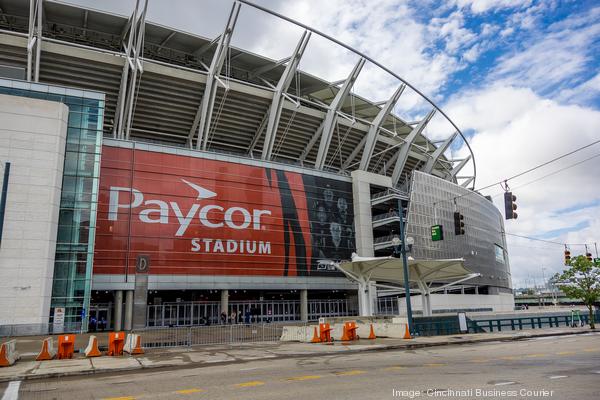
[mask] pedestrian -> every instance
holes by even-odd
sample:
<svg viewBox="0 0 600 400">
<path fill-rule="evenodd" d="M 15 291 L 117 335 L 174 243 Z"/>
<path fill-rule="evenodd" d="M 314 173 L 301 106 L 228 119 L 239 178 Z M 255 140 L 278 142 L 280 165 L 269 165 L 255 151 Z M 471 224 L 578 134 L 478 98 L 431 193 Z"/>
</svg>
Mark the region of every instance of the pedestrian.
<svg viewBox="0 0 600 400">
<path fill-rule="evenodd" d="M 97 319 L 93 316 L 92 316 L 89 321 L 89 323 L 88 330 L 91 332 L 95 332 L 97 327 Z"/>
<path fill-rule="evenodd" d="M 100 321 L 99 325 L 99 329 L 102 331 L 104 331 L 105 330 L 107 326 L 107 322 L 104 316 L 103 316 Z"/>
<path fill-rule="evenodd" d="M 236 324 L 237 322 L 237 315 L 235 311 L 233 311 L 230 315 L 230 323 L 232 324 Z"/>
<path fill-rule="evenodd" d="M 227 318 L 228 320 L 226 312 L 223 311 L 220 316 L 221 325 L 222 324 L 227 324 Z"/>
</svg>

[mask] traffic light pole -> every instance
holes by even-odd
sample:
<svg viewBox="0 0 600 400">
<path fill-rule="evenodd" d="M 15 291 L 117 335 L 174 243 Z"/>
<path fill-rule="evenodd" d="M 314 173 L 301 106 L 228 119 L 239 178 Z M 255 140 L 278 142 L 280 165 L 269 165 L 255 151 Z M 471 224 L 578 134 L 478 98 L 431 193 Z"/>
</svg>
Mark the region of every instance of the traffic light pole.
<svg viewBox="0 0 600 400">
<path fill-rule="evenodd" d="M 398 211 L 400 218 L 400 237 L 401 241 L 400 250 L 402 258 L 403 265 L 404 283 L 406 304 L 408 328 L 411 335 L 414 333 L 413 328 L 413 323 L 410 290 L 409 276 L 406 244 L 406 240 L 404 220 L 404 214 L 401 200 L 398 198 Z"/>
</svg>

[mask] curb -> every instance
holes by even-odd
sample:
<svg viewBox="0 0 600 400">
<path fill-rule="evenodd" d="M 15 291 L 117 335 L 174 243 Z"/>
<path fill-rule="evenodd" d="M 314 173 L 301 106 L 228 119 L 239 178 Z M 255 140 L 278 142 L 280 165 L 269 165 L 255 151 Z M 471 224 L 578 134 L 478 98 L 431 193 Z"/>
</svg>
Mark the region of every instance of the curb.
<svg viewBox="0 0 600 400">
<path fill-rule="evenodd" d="M 293 358 L 307 358 L 326 355 L 353 354 L 368 352 L 379 352 L 393 350 L 408 350 L 431 347 L 437 347 L 480 343 L 493 342 L 506 342 L 523 340 L 542 337 L 578 335 L 591 333 L 599 331 L 584 330 L 586 331 L 545 333 L 539 334 L 526 334 L 496 338 L 482 338 L 470 339 L 454 342 L 445 340 L 443 341 L 427 343 L 417 343 L 395 344 L 375 348 L 359 349 L 353 350 L 351 349 L 336 353 L 310 352 L 275 355 L 247 360 L 239 360 L 239 359 L 207 363 L 205 362 L 192 362 L 182 365 L 149 365 L 145 366 L 139 363 L 139 366 L 97 370 L 92 366 L 92 370 L 40 374 L 36 375 L 16 375 L 12 377 L 0 377 L 0 383 L 8 382 L 18 380 L 26 381 L 64 377 L 70 377 L 92 375 L 99 375 L 117 372 L 123 372 L 145 370 L 155 370 L 159 369 L 172 370 L 190 368 L 208 368 L 214 366 L 219 366 L 245 363 L 255 361 L 288 359 Z"/>
</svg>

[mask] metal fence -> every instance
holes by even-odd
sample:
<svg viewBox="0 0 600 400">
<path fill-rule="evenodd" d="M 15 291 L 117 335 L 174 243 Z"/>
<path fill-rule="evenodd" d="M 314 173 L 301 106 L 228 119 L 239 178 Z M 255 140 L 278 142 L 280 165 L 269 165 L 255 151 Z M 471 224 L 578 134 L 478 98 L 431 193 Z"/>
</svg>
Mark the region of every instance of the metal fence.
<svg viewBox="0 0 600 400">
<path fill-rule="evenodd" d="M 212 345 L 235 344 L 269 342 L 276 342 L 280 339 L 283 328 L 283 324 L 266 324 L 241 324 L 186 327 L 164 328 L 149 328 L 132 331 L 135 333 L 142 335 L 142 346 L 146 348 L 169 347 L 188 347 L 200 345 Z"/>
<path fill-rule="evenodd" d="M 589 324 L 589 314 L 583 314 L 576 318 L 569 314 L 567 315 L 540 316 L 509 318 L 478 320 L 470 319 L 468 322 L 469 333 L 497 332 L 510 330 L 539 329 L 564 326 L 565 327 L 583 326 Z M 600 316 L 600 312 L 596 312 L 595 317 L 596 322 Z"/>
<path fill-rule="evenodd" d="M 6 325 L 0 325 L 0 337 L 29 336 L 35 336 L 52 334 L 73 333 L 77 333 L 81 332 L 81 322 L 76 322 L 74 323 L 66 323 L 62 326 L 56 326 L 50 323 L 42 324 L 28 324 Z"/>
<path fill-rule="evenodd" d="M 375 299 L 374 315 L 391 316 L 399 316 L 399 310 L 398 297 L 383 297 Z"/>
<path fill-rule="evenodd" d="M 147 326 L 152 327 L 167 327 L 213 325 L 222 323 L 220 302 L 178 302 L 176 303 L 166 303 L 159 305 L 150 305 L 147 309 Z M 237 324 L 286 322 L 301 321 L 300 300 L 292 300 L 266 301 L 248 301 L 228 302 L 227 324 Z M 355 302 L 345 299 L 308 300 L 308 317 L 309 321 L 315 321 L 322 317 L 339 317 L 356 315 L 358 310 Z"/>
</svg>

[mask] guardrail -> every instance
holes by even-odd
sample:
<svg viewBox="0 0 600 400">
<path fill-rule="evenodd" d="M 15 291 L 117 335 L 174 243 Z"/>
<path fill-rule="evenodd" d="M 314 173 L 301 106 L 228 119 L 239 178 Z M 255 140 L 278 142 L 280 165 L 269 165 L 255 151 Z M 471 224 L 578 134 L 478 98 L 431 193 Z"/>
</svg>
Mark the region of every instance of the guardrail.
<svg viewBox="0 0 600 400">
<path fill-rule="evenodd" d="M 212 345 L 235 344 L 269 342 L 276 342 L 280 339 L 283 329 L 283 324 L 243 324 L 164 328 L 155 328 L 137 329 L 132 332 L 143 336 L 142 345 L 145 348 L 184 347 L 188 347 L 200 345 Z"/>
<path fill-rule="evenodd" d="M 575 325 L 578 326 L 582 324 L 589 325 L 589 315 L 585 315 L 581 314 L 578 319 L 573 319 L 572 315 L 549 316 L 539 316 L 495 319 L 479 320 L 468 320 L 469 333 L 498 332 L 505 330 L 542 329 L 549 327 L 558 327 L 563 326 L 567 327 Z M 599 312 L 596 312 L 596 320 L 598 320 Z"/>
</svg>

